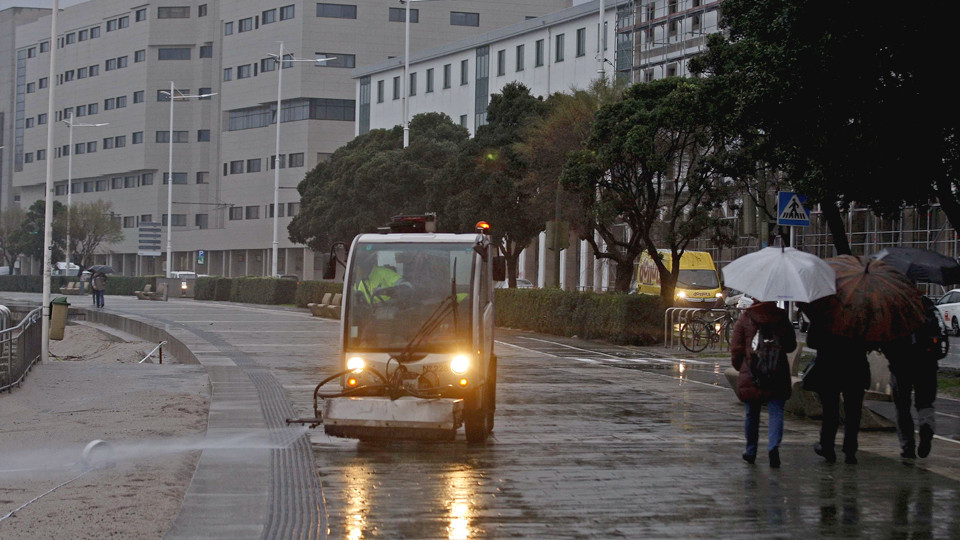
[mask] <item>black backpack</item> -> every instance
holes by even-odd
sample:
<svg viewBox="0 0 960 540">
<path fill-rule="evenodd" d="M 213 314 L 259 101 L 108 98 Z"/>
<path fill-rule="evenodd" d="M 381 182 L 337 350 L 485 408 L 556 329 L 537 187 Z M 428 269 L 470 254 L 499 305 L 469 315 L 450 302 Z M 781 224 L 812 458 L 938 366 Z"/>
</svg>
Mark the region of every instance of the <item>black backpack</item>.
<svg viewBox="0 0 960 540">
<path fill-rule="evenodd" d="M 759 389 L 770 391 L 776 389 L 777 374 L 782 368 L 782 364 L 786 362 L 786 355 L 783 349 L 779 335 L 769 326 L 761 325 L 754 337 L 751 348 L 749 369 L 754 383 Z"/>
<path fill-rule="evenodd" d="M 939 313 L 932 302 L 924 302 L 925 319 L 923 326 L 914 333 L 914 349 L 921 358 L 933 360 L 938 360 L 944 358 L 947 354 L 949 346 L 949 342 L 945 332 L 941 326 L 939 320 Z"/>
</svg>

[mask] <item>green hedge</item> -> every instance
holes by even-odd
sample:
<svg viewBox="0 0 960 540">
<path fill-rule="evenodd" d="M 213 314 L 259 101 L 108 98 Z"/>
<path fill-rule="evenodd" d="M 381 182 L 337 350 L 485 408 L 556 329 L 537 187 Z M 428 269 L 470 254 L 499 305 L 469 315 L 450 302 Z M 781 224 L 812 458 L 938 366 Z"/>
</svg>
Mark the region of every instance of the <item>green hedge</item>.
<svg viewBox="0 0 960 540">
<path fill-rule="evenodd" d="M 658 296 L 583 292 L 554 289 L 496 289 L 496 325 L 564 336 L 576 336 L 586 339 L 601 339 L 623 344 L 648 345 L 663 341 L 663 320 L 664 310 Z"/>
<path fill-rule="evenodd" d="M 130 276 L 108 275 L 106 285 L 105 294 L 110 295 L 125 295 L 132 296 L 135 292 L 144 290 L 145 285 L 150 284 L 155 290 L 156 286 L 156 276 Z M 89 284 L 85 284 L 85 292 L 89 292 Z"/>
<path fill-rule="evenodd" d="M 297 282 L 292 280 L 260 277 L 226 278 L 222 277 L 203 277 L 197 279 L 194 291 L 194 298 L 198 300 L 214 300 L 261 304 L 293 304 L 297 294 Z"/>
<path fill-rule="evenodd" d="M 42 292 L 43 288 L 43 277 L 39 275 L 6 275 L 0 277 L 0 291 L 17 292 Z M 59 294 L 59 288 L 65 285 L 69 281 L 75 281 L 77 278 L 69 278 L 65 276 L 51 276 L 51 292 Z"/>
<path fill-rule="evenodd" d="M 297 289 L 295 301 L 296 305 L 300 307 L 306 307 L 310 303 L 320 303 L 324 294 L 329 293 L 335 294 L 342 292 L 343 286 L 343 282 L 321 281 L 301 281 Z"/>
<path fill-rule="evenodd" d="M 207 300 L 230 301 L 231 287 L 231 279 L 217 276 L 211 277 L 198 277 L 195 283 L 194 298 L 198 300 Z"/>
</svg>

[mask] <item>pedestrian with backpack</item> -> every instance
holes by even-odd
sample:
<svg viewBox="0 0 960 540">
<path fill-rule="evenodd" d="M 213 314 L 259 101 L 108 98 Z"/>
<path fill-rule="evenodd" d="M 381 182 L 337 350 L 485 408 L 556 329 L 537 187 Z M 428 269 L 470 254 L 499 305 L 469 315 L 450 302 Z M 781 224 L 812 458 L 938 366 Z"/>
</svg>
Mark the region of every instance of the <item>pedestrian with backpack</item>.
<svg viewBox="0 0 960 540">
<path fill-rule="evenodd" d="M 919 457 L 925 458 L 929 455 L 935 427 L 934 418 L 934 402 L 936 398 L 938 363 L 947 353 L 943 345 L 948 338 L 940 325 L 937 309 L 932 301 L 924 296 L 922 300 L 926 317 L 922 327 L 910 335 L 883 346 L 882 351 L 888 360 L 890 375 L 890 384 L 896 409 L 896 426 L 901 449 L 901 457 L 908 459 Z M 910 401 L 914 401 L 919 423 L 919 445 L 915 445 L 914 426 Z"/>
<path fill-rule="evenodd" d="M 769 416 L 767 449 L 770 467 L 779 468 L 781 464 L 779 449 L 783 434 L 784 403 L 791 395 L 792 383 L 787 354 L 794 351 L 797 346 L 796 335 L 787 313 L 773 302 L 756 302 L 744 310 L 734 326 L 730 348 L 732 366 L 739 371 L 737 383 L 738 397 L 745 405 L 745 427 L 746 447 L 742 457 L 747 463 L 754 464 L 758 450 L 760 415 L 762 407 L 766 403 Z"/>
</svg>

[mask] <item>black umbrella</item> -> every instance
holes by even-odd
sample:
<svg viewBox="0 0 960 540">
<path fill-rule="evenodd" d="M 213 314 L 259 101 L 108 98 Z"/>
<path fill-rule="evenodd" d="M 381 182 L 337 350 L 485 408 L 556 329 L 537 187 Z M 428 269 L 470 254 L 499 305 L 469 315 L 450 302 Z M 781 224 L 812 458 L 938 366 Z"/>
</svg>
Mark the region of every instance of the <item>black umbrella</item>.
<svg viewBox="0 0 960 540">
<path fill-rule="evenodd" d="M 87 270 L 91 272 L 91 274 L 100 272 L 106 274 L 115 273 L 115 270 L 111 266 L 103 265 L 95 265 L 87 268 Z"/>
<path fill-rule="evenodd" d="M 926 249 L 907 247 L 888 247 L 870 256 L 871 258 L 880 260 L 898 270 L 915 282 L 934 283 L 943 285 L 960 283 L 960 264 L 955 259 Z"/>
</svg>

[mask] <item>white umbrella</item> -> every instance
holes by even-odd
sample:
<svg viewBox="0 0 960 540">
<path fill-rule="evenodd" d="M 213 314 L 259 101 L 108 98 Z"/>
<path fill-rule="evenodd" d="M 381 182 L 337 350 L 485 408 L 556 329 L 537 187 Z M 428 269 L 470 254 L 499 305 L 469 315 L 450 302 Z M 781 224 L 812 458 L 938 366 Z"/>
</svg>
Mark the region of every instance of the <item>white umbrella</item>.
<svg viewBox="0 0 960 540">
<path fill-rule="evenodd" d="M 808 302 L 834 294 L 836 290 L 836 274 L 827 262 L 814 255 L 789 247 L 768 247 L 761 250 L 741 257 L 731 262 L 722 269 L 726 286 L 739 290 L 761 301 L 785 301 Z"/>
</svg>

